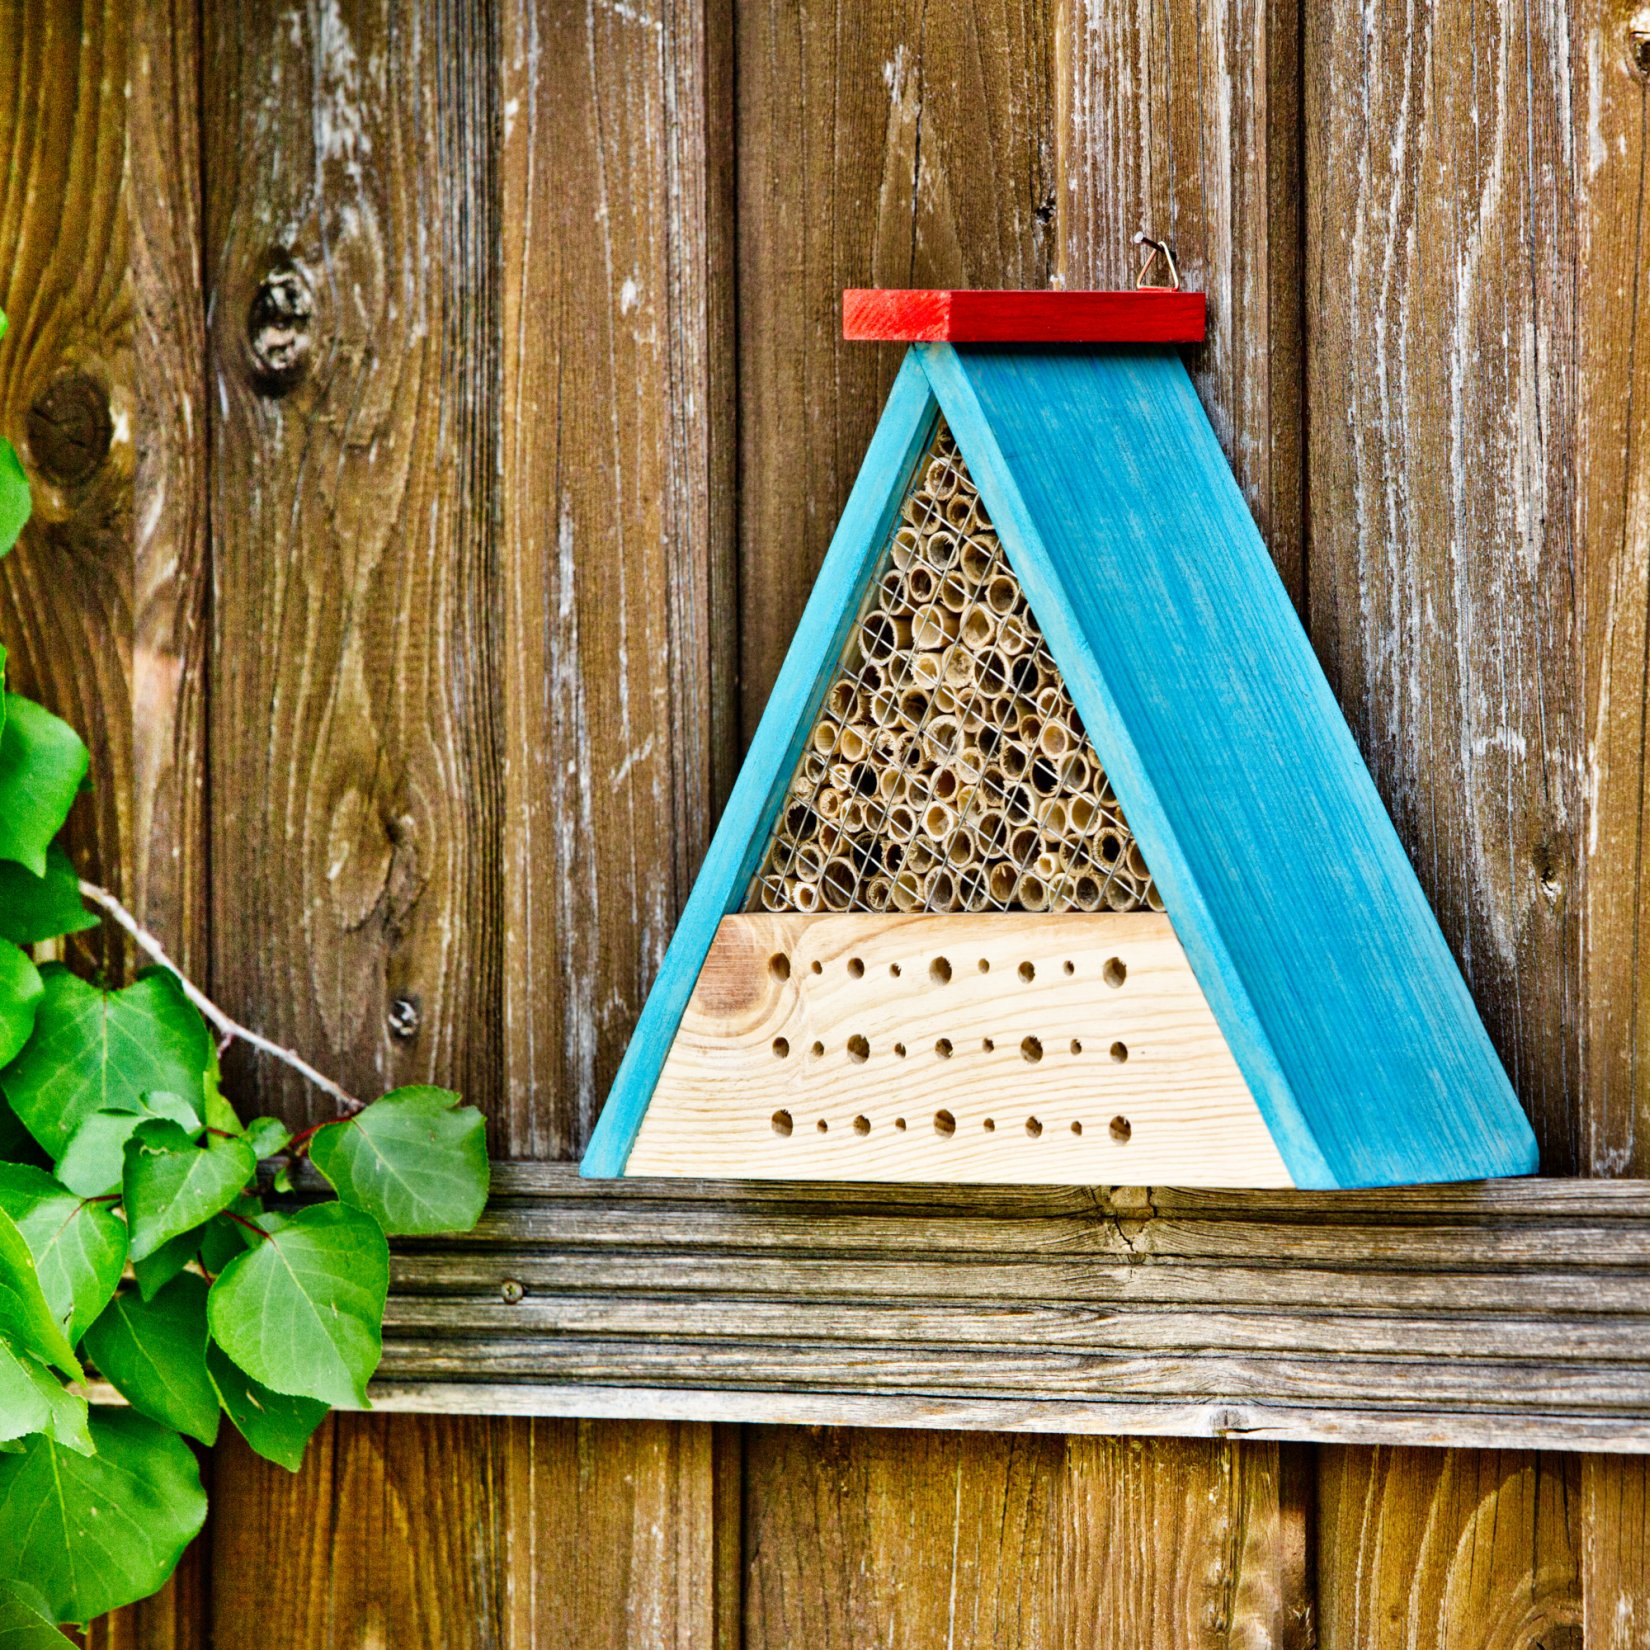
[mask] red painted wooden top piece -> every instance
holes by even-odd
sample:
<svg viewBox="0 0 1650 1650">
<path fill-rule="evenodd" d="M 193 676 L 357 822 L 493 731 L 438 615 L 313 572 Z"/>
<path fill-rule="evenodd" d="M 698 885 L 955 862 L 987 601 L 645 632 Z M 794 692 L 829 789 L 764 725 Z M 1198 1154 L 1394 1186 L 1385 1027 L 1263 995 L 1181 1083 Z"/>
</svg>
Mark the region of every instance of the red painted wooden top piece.
<svg viewBox="0 0 1650 1650">
<path fill-rule="evenodd" d="M 1202 293 L 1158 287 L 1117 291 L 845 289 L 843 297 L 843 334 L 847 340 L 918 342 L 1202 343 L 1206 332 L 1206 298 Z"/>
</svg>

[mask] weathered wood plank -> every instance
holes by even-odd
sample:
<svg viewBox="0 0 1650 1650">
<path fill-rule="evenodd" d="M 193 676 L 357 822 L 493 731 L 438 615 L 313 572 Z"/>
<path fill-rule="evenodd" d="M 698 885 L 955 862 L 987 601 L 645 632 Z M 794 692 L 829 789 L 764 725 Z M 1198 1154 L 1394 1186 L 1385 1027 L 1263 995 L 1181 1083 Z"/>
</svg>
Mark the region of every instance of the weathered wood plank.
<svg viewBox="0 0 1650 1650">
<path fill-rule="evenodd" d="M 493 478 L 497 438 L 492 56 L 486 22 L 464 5 L 423 7 L 405 28 L 385 5 L 362 3 L 294 13 L 276 4 L 207 7 L 205 73 L 207 265 L 212 319 L 212 519 L 215 583 L 212 690 L 214 983 L 231 1013 L 304 1052 L 362 1093 L 434 1078 L 479 1095 L 498 1094 L 501 1050 L 498 730 L 490 601 Z M 291 1073 L 268 1062 L 256 1072 L 260 1104 L 303 1118 L 319 1104 Z"/>
<path fill-rule="evenodd" d="M 397 1245 L 382 1378 L 400 1404 L 462 1405 L 465 1381 L 480 1380 L 475 1406 L 578 1413 L 737 1418 L 747 1402 L 764 1414 L 819 1421 L 1244 1434 L 1326 1439 L 1539 1443 L 1615 1449 L 1650 1446 L 1650 1186 L 1635 1182 L 1506 1183 L 1340 1194 L 845 1187 L 580 1181 L 569 1166 L 500 1165 L 495 1202 L 474 1236 Z"/>
<path fill-rule="evenodd" d="M 1313 641 L 1538 1135 L 1544 1173 L 1566 1174 L 1578 1168 L 1577 866 L 1581 769 L 1572 584 L 1571 462 L 1576 412 L 1570 384 L 1575 270 L 1570 144 L 1558 121 L 1571 96 L 1566 25 L 1557 11 L 1510 6 L 1424 9 L 1373 32 L 1348 8 L 1310 8 L 1305 43 L 1311 527 L 1309 618 Z"/>
<path fill-rule="evenodd" d="M 503 1093 L 501 830 L 493 497 L 499 450 L 496 54 L 489 19 L 464 4 L 394 8 L 366 0 L 337 6 L 213 5 L 204 8 L 205 259 L 211 304 L 214 603 L 212 718 L 213 977 L 219 999 L 242 1019 L 294 1046 L 364 1096 L 404 1081 L 440 1080 L 486 1101 Z M 329 1421 L 297 1479 L 226 1448 L 214 1514 L 214 1643 L 354 1644 L 376 1637 L 418 1646 L 504 1638 L 492 1431 L 484 1422 Z M 230 1073 L 237 1096 L 298 1119 L 321 1104 L 279 1067 L 242 1062 Z"/>
<path fill-rule="evenodd" d="M 715 806 L 730 779 L 734 715 L 732 414 L 729 23 L 694 0 L 645 9 L 520 2 L 503 22 L 501 493 L 506 805 L 504 845 L 508 1152 L 556 1159 L 582 1150 L 704 851 Z"/>
<path fill-rule="evenodd" d="M 230 1650 L 335 1650 L 375 1642 L 418 1650 L 443 1650 L 456 1644 L 532 1643 L 507 1637 L 510 1602 L 501 1510 L 505 1489 L 496 1454 L 500 1434 L 531 1424 L 460 1417 L 339 1416 L 322 1424 L 297 1475 L 254 1457 L 231 1432 L 218 1447 L 211 1532 L 211 1644 Z"/>
<path fill-rule="evenodd" d="M 718 1617 L 726 1613 L 716 1585 L 719 1504 L 713 1428 L 657 1421 L 536 1420 L 513 1424 L 507 1434 L 504 1522 L 510 1536 L 501 1571 L 508 1589 L 508 1643 L 513 1646 L 623 1646 L 627 1650 L 703 1650 L 717 1644 Z"/>
<path fill-rule="evenodd" d="M 1310 625 L 1317 649 L 1538 1135 L 1546 1173 L 1575 1172 L 1584 1149 L 1580 920 L 1585 830 L 1575 525 L 1576 134 L 1578 42 L 1565 8 L 1491 4 L 1470 9 L 1425 6 L 1372 27 L 1345 9 L 1308 8 L 1305 39 Z M 1579 1641 L 1579 1475 L 1573 1461 L 1451 1454 L 1440 1457 L 1325 1457 L 1321 1487 L 1325 1646 Z"/>
<path fill-rule="evenodd" d="M 1534 1453 L 1349 1449 L 1323 1452 L 1319 1526 L 1319 1642 L 1324 1650 L 1482 1650 L 1512 1644 L 1582 1647 L 1578 1503 L 1580 1465 L 1572 1455 Z"/>
<path fill-rule="evenodd" d="M 753 1434 L 752 1452 L 771 1491 L 754 1503 L 747 1541 L 746 1643 L 752 1646 L 808 1644 L 1027 1647 L 1103 1643 L 1204 1646 L 1247 1644 L 1302 1645 L 1309 1611 L 1303 1523 L 1280 1506 L 1279 1447 L 966 1433 L 812 1432 L 764 1428 Z M 1288 1597 L 1275 1588 L 1280 1573 L 1291 1579 Z"/>
<path fill-rule="evenodd" d="M 131 20 L 123 7 L 64 3 L 8 7 L 6 60 L 0 66 L 0 108 L 9 137 L 9 160 L 0 190 L 0 305 L 11 321 L 0 355 L 0 429 L 16 446 L 30 479 L 35 512 L 16 549 L 0 565 L 0 594 L 9 687 L 36 697 L 75 726 L 93 752 L 93 790 L 72 812 L 67 843 L 78 866 L 130 894 L 136 822 L 133 645 L 137 566 L 134 491 L 136 388 L 130 219 L 123 189 L 129 140 L 126 84 L 131 68 Z M 89 954 L 99 965 L 123 966 L 120 944 L 92 935 Z"/>
</svg>

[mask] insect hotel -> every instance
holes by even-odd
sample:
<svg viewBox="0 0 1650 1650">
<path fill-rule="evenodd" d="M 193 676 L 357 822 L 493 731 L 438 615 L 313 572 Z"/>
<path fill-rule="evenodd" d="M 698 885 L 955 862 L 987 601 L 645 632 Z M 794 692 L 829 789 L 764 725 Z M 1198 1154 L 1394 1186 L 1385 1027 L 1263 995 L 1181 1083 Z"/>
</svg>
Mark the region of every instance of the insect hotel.
<svg viewBox="0 0 1650 1650">
<path fill-rule="evenodd" d="M 1202 295 L 1149 288 L 1131 293 L 848 292 L 845 335 L 911 343 L 749 753 L 583 1162 L 586 1175 L 1329 1188 L 1530 1174 L 1536 1141 L 1173 346 L 1203 339 Z"/>
</svg>

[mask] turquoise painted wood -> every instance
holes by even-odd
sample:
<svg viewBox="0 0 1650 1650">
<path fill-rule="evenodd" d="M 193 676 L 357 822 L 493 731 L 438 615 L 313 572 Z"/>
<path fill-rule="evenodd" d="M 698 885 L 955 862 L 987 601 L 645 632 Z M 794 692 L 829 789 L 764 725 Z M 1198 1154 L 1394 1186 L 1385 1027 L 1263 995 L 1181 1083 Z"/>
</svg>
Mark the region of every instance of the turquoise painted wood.
<svg viewBox="0 0 1650 1650">
<path fill-rule="evenodd" d="M 933 344 L 916 350 L 1142 849 L 1191 963 L 1297 1184 L 1348 1187 L 1525 1174 L 1537 1168 L 1537 1143 L 1176 352 L 1163 348 L 970 347 Z"/>
<path fill-rule="evenodd" d="M 919 361 L 906 355 L 730 797 L 581 1164 L 581 1174 L 596 1178 L 619 1177 L 721 917 L 741 906 L 825 692 L 842 653 L 861 598 L 889 534 L 914 466 L 932 436 L 938 410 Z"/>
<path fill-rule="evenodd" d="M 1178 357 L 1170 348 L 917 345 L 905 361 L 731 798 L 581 1168 L 587 1176 L 619 1176 L 720 918 L 741 904 L 915 463 L 942 409 L 1150 866 L 1191 964 L 1297 1185 L 1330 1188 L 1490 1177 L 1535 1171 L 1536 1142 Z"/>
</svg>

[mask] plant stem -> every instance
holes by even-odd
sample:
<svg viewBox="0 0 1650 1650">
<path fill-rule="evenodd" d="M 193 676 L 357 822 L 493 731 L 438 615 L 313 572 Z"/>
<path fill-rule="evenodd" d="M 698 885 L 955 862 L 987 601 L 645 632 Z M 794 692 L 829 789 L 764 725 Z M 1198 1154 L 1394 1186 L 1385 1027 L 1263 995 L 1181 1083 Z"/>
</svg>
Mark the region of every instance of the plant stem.
<svg viewBox="0 0 1650 1650">
<path fill-rule="evenodd" d="M 188 979 L 167 954 L 157 938 L 142 926 L 111 892 L 83 878 L 79 883 L 80 893 L 112 918 L 150 958 L 173 973 L 186 997 L 223 1035 L 240 1041 L 286 1064 L 339 1103 L 346 1113 L 355 1114 L 365 1105 L 304 1060 L 298 1053 L 266 1038 L 233 1020 Z"/>
</svg>

